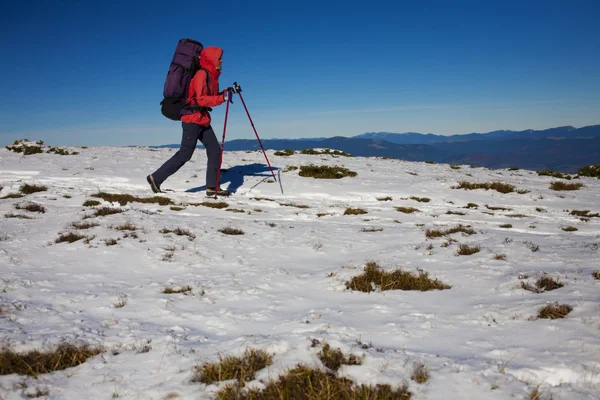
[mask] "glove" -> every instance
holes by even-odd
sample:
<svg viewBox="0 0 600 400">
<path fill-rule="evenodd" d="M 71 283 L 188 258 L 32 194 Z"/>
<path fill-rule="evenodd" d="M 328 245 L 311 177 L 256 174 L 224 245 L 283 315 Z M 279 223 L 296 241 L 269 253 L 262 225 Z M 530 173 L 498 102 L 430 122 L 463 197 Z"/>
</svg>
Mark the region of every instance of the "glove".
<svg viewBox="0 0 600 400">
<path fill-rule="evenodd" d="M 231 91 L 234 93 L 241 93 L 242 91 L 241 86 L 236 82 L 234 82 L 231 88 Z"/>
<path fill-rule="evenodd" d="M 227 88 L 227 89 L 223 91 L 223 96 L 224 102 L 230 101 L 228 102 L 233 103 L 232 98 L 232 90 L 231 88 Z"/>
</svg>

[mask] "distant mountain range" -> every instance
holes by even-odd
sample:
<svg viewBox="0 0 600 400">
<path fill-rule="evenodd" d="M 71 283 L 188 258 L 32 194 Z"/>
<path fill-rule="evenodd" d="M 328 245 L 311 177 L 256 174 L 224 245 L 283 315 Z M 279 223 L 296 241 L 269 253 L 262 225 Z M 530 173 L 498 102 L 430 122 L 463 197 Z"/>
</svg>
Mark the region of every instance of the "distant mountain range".
<svg viewBox="0 0 600 400">
<path fill-rule="evenodd" d="M 265 149 L 281 150 L 285 149 L 300 150 L 311 148 L 329 148 L 344 151 L 355 156 L 398 158 L 409 161 L 432 161 L 440 163 L 465 164 L 496 168 L 520 168 L 538 170 L 547 168 L 572 174 L 585 165 L 600 164 L 600 124 L 581 128 L 568 126 L 542 130 L 508 131 L 502 130 L 485 133 L 474 133 L 448 136 L 433 134 L 373 132 L 351 137 L 341 137 L 310 139 L 262 139 Z M 256 139 L 239 139 L 226 142 L 224 150 L 261 150 Z M 178 144 L 151 147 L 166 147 L 179 148 Z"/>
</svg>

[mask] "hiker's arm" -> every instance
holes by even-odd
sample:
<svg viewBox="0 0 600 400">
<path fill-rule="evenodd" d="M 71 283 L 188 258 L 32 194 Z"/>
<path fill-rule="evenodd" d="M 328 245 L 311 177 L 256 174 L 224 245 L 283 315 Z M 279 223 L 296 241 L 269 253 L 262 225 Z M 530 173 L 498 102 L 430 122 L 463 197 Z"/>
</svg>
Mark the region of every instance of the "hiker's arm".
<svg viewBox="0 0 600 400">
<path fill-rule="evenodd" d="M 197 105 L 204 107 L 212 107 L 220 105 L 225 102 L 223 92 L 216 95 L 209 95 L 203 94 L 208 92 L 206 80 L 206 75 L 204 74 L 193 81 L 195 93 L 195 98 Z"/>
</svg>

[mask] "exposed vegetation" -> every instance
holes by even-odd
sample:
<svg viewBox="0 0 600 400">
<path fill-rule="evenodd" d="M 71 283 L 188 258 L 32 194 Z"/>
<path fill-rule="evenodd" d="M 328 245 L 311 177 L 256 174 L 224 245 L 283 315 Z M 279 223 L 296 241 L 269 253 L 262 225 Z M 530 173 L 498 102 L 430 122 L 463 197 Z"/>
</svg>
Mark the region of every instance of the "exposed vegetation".
<svg viewBox="0 0 600 400">
<path fill-rule="evenodd" d="M 283 170 L 282 172 L 288 172 L 298 170 L 298 167 L 293 165 L 287 165 Z"/>
<path fill-rule="evenodd" d="M 70 226 L 76 229 L 88 229 L 94 227 L 99 226 L 99 224 L 94 222 L 81 221 L 79 222 L 73 222 Z"/>
<path fill-rule="evenodd" d="M 564 174 L 560 172 L 548 169 L 543 169 L 545 170 L 539 171 L 537 172 L 538 176 L 548 176 L 556 178 L 563 179 L 571 180 L 573 178 L 568 174 Z"/>
<path fill-rule="evenodd" d="M 396 211 L 401 212 L 406 214 L 410 214 L 415 212 L 419 212 L 421 211 L 417 209 L 412 207 L 395 207 Z"/>
<path fill-rule="evenodd" d="M 49 189 L 45 186 L 41 185 L 35 185 L 23 184 L 19 189 L 21 193 L 25 195 L 32 194 L 38 192 L 46 191 Z"/>
<path fill-rule="evenodd" d="M 512 224 L 503 224 L 498 227 L 505 228 L 511 228 L 513 227 Z"/>
<path fill-rule="evenodd" d="M 568 226 L 561 228 L 563 231 L 570 232 L 578 231 L 578 228 L 577 228 L 573 226 Z"/>
<path fill-rule="evenodd" d="M 99 201 L 95 200 L 88 200 L 83 203 L 84 208 L 85 207 L 92 207 L 97 206 L 101 204 Z"/>
<path fill-rule="evenodd" d="M 600 280 L 600 270 L 596 271 L 595 270 L 592 274 L 593 278 L 598 279 L 596 280 Z"/>
<path fill-rule="evenodd" d="M 162 293 L 167 294 L 182 294 L 186 295 L 192 291 L 192 290 L 191 286 L 187 285 L 186 286 L 180 287 L 167 287 L 163 289 Z"/>
<path fill-rule="evenodd" d="M 296 153 L 294 152 L 296 151 L 289 149 L 285 149 L 282 151 L 278 151 L 274 152 L 274 155 L 277 156 L 290 156 Z"/>
<path fill-rule="evenodd" d="M 463 212 L 449 210 L 449 211 L 446 212 L 447 215 L 458 215 L 463 216 L 467 214 Z"/>
<path fill-rule="evenodd" d="M 352 157 L 352 155 L 343 151 L 327 149 L 321 150 L 321 151 L 310 148 L 311 149 L 305 149 L 299 152 L 304 155 L 328 155 L 337 156 Z"/>
<path fill-rule="evenodd" d="M 600 178 L 600 164 L 595 164 L 597 165 L 592 165 L 583 167 L 578 170 L 578 175 L 587 177 L 591 177 Z"/>
<path fill-rule="evenodd" d="M 5 213 L 5 218 L 9 218 L 24 219 L 34 219 L 36 218 L 27 215 L 11 213 L 7 213 L 6 215 Z"/>
<path fill-rule="evenodd" d="M 193 233 L 186 229 L 181 228 L 177 228 L 173 229 L 164 228 L 159 231 L 159 232 L 163 234 L 167 234 L 172 233 L 179 236 L 187 236 L 189 240 L 194 240 L 196 237 Z"/>
<path fill-rule="evenodd" d="M 392 201 L 393 199 L 392 197 L 388 196 L 384 197 L 377 197 L 376 200 L 381 201 Z"/>
<path fill-rule="evenodd" d="M 299 175 L 303 177 L 311 177 L 317 179 L 338 179 L 346 177 L 353 177 L 357 176 L 357 173 L 348 169 L 342 167 L 334 166 L 328 166 L 308 165 L 306 166 L 301 166 L 300 168 Z"/>
<path fill-rule="evenodd" d="M 570 213 L 570 215 L 583 217 L 589 218 L 596 217 L 600 217 L 600 215 L 599 213 L 589 214 L 591 212 L 588 210 L 572 210 Z"/>
<path fill-rule="evenodd" d="M 383 228 L 377 228 L 372 227 L 368 228 L 363 228 L 362 227 L 361 232 L 378 232 L 383 231 Z"/>
<path fill-rule="evenodd" d="M 367 211 L 363 209 L 359 208 L 347 208 L 344 212 L 343 216 L 344 215 L 356 215 L 367 214 Z"/>
<path fill-rule="evenodd" d="M 477 233 L 469 226 L 464 226 L 460 224 L 454 227 L 445 230 L 437 229 L 427 229 L 425 233 L 427 238 L 435 238 L 444 236 L 456 233 L 463 233 L 467 235 L 471 235 Z"/>
<path fill-rule="evenodd" d="M 98 192 L 100 193 L 93 194 L 92 197 L 101 198 L 106 201 L 111 202 L 118 202 L 122 206 L 123 206 L 130 202 L 147 203 L 155 203 L 161 205 L 170 205 L 174 204 L 170 198 L 166 197 L 157 196 L 149 197 L 138 197 L 128 194 L 115 194 L 102 192 Z"/>
<path fill-rule="evenodd" d="M 530 283 L 521 282 L 521 287 L 526 290 L 536 293 L 540 293 L 554 290 L 560 288 L 564 286 L 562 283 L 555 279 L 547 276 L 543 276 L 536 281 L 534 285 L 528 284 Z"/>
<path fill-rule="evenodd" d="M 26 203 L 24 204 L 18 204 L 14 207 L 19 210 L 25 210 L 31 212 L 45 213 L 46 212 L 46 208 L 40 204 L 34 203 Z"/>
<path fill-rule="evenodd" d="M 343 365 L 362 365 L 362 358 L 352 355 L 346 357 L 340 349 L 332 349 L 328 343 L 324 343 L 321 351 L 317 355 L 323 364 L 329 369 L 335 372 Z"/>
<path fill-rule="evenodd" d="M 479 206 L 477 204 L 473 203 L 468 203 L 466 207 L 465 205 L 465 208 L 472 209 L 477 209 Z"/>
<path fill-rule="evenodd" d="M 420 202 L 426 202 L 424 203 L 430 202 L 430 199 L 425 197 L 420 198 L 420 197 L 413 196 L 409 198 L 411 199 Z"/>
<path fill-rule="evenodd" d="M 95 209 L 92 215 L 84 217 L 85 218 L 104 216 L 112 215 L 114 214 L 123 213 L 125 210 L 119 208 L 105 207 L 100 207 L 102 208 Z"/>
<path fill-rule="evenodd" d="M 425 363 L 421 362 L 418 362 L 413 364 L 413 372 L 411 376 L 412 380 L 418 383 L 425 383 L 429 378 L 429 373 Z"/>
<path fill-rule="evenodd" d="M 476 183 L 472 183 L 464 181 L 460 181 L 458 186 L 452 186 L 451 189 L 457 189 L 474 190 L 478 189 L 493 190 L 497 191 L 501 193 L 508 193 L 515 192 L 515 186 L 510 184 L 501 182 Z"/>
<path fill-rule="evenodd" d="M 102 353 L 104 349 L 98 348 L 94 348 L 88 345 L 62 344 L 47 352 L 41 352 L 36 350 L 25 353 L 17 353 L 9 349 L 4 348 L 0 352 L 0 375 L 18 374 L 23 375 L 35 376 L 69 368 L 77 366 L 83 363 L 88 359 Z"/>
<path fill-rule="evenodd" d="M 457 253 L 459 255 L 471 255 L 480 252 L 480 247 L 478 246 L 470 246 L 465 244 L 461 244 L 458 248 Z"/>
<path fill-rule="evenodd" d="M 242 387 L 245 383 L 254 379 L 254 374 L 272 364 L 273 355 L 263 350 L 247 349 L 242 357 L 228 356 L 220 359 L 218 363 L 210 363 L 196 368 L 195 375 L 192 381 L 208 384 L 234 379 L 238 380 L 238 386 Z"/>
<path fill-rule="evenodd" d="M 503 207 L 497 206 L 493 206 L 485 205 L 486 208 L 493 211 L 512 211 L 512 209 L 510 208 Z"/>
<path fill-rule="evenodd" d="M 346 289 L 362 291 L 367 293 L 373 291 L 377 288 L 382 291 L 389 290 L 415 290 L 424 291 L 450 289 L 450 286 L 438 281 L 437 279 L 433 280 L 429 278 L 427 273 L 421 270 L 415 274 L 399 269 L 389 272 L 384 271 L 374 262 L 369 262 L 366 265 L 363 273 L 346 282 Z"/>
<path fill-rule="evenodd" d="M 549 319 L 556 319 L 563 318 L 571 312 L 573 308 L 569 305 L 565 304 L 561 304 L 555 303 L 556 304 L 551 304 L 541 308 L 538 312 L 538 318 Z"/>
<path fill-rule="evenodd" d="M 219 232 L 229 235 L 242 235 L 245 233 L 240 229 L 228 227 L 227 227 L 225 228 L 219 229 Z"/>
<path fill-rule="evenodd" d="M 567 183 L 560 181 L 553 181 L 550 186 L 551 191 L 552 190 L 559 191 L 569 191 L 578 190 L 585 186 L 581 183 Z"/>
<path fill-rule="evenodd" d="M 72 232 L 68 232 L 70 233 L 64 233 L 59 235 L 59 236 L 55 241 L 55 243 L 60 243 L 65 242 L 72 243 L 82 239 L 84 239 L 88 237 L 85 235 L 80 234 Z"/>
</svg>

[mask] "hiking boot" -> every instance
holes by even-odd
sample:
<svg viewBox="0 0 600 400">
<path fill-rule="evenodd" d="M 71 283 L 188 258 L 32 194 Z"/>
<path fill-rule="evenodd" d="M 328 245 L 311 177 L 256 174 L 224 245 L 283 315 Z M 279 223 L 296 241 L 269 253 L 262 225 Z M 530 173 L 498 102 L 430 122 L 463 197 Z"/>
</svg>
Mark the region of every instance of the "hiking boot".
<svg viewBox="0 0 600 400">
<path fill-rule="evenodd" d="M 211 196 L 215 196 L 216 193 L 219 196 L 229 196 L 230 194 L 230 192 L 228 190 L 220 188 L 217 190 L 214 189 L 216 188 L 207 188 L 206 191 L 206 195 L 210 197 Z"/>
<path fill-rule="evenodd" d="M 152 175 L 148 175 L 147 177 L 147 181 L 149 184 L 151 188 L 154 193 L 163 193 L 160 188 L 160 187 L 161 186 L 156 184 Z"/>
</svg>

